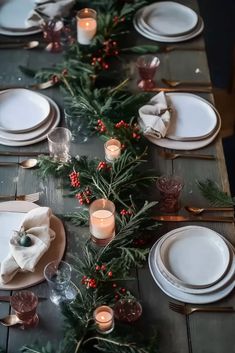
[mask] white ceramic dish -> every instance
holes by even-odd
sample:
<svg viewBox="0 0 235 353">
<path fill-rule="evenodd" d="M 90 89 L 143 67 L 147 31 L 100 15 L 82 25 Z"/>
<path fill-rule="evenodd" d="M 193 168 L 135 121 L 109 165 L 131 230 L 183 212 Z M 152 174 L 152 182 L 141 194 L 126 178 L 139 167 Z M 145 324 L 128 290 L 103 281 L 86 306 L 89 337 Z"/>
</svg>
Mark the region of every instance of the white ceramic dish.
<svg viewBox="0 0 235 353">
<path fill-rule="evenodd" d="M 47 99 L 41 95 L 35 92 L 25 89 L 10 89 L 4 91 L 0 93 L 0 129 L 4 131 L 17 133 L 26 132 L 34 129 L 46 122 L 48 118 L 50 111 L 50 105 Z"/>
<path fill-rule="evenodd" d="M 195 288 L 208 287 L 219 281 L 226 272 L 230 262 L 230 254 L 228 246 L 218 234 L 210 229 L 205 227 L 182 227 L 163 236 L 159 244 L 159 259 L 164 270 L 174 281 L 186 286 L 190 286 Z"/>
<path fill-rule="evenodd" d="M 26 146 L 34 144 L 46 139 L 48 133 L 58 125 L 60 121 L 60 111 L 58 105 L 50 98 L 43 95 L 42 96 L 48 100 L 51 106 L 55 113 L 54 114 L 54 118 L 51 123 L 51 124 L 47 130 L 45 131 L 39 136 L 26 141 L 16 141 L 12 140 L 4 139 L 0 137 L 0 144 L 8 146 L 17 147 Z"/>
<path fill-rule="evenodd" d="M 158 35 L 169 36 L 176 36 L 183 35 L 193 30 L 196 26 L 198 21 L 198 17 L 196 13 L 191 9 L 183 5 L 176 2 L 169 1 L 165 1 L 152 4 L 143 8 L 142 13 L 140 20 L 143 20 L 144 24 Z"/>
<path fill-rule="evenodd" d="M 0 284 L 0 290 L 17 290 L 26 288 L 39 283 L 44 280 L 44 276 L 43 271 L 46 264 L 53 260 L 57 259 L 60 261 L 62 258 L 65 250 L 66 242 L 66 237 L 64 228 L 61 220 L 53 215 L 51 219 L 51 227 L 56 233 L 56 237 L 48 250 L 42 257 L 38 263 L 34 272 L 21 273 L 17 273 L 15 277 L 9 283 L 5 284 Z M 14 217 L 15 219 L 13 226 L 17 226 L 17 225 L 23 217 L 23 212 L 27 212 L 34 208 L 39 207 L 39 206 L 33 203 L 28 202 L 24 201 L 13 201 L 9 202 L 3 202 L 0 206 L 1 218 L 2 222 L 5 214 L 6 223 L 7 225 L 7 220 L 10 212 L 13 219 Z M 9 247 L 7 251 L 8 244 L 3 246 L 3 242 L 1 242 L 0 258 L 4 257 L 9 251 Z M 9 239 L 4 236 L 3 241 L 8 243 Z M 9 233 L 9 223 L 8 225 L 8 235 Z M 2 249 L 6 249 L 4 254 Z"/>
<path fill-rule="evenodd" d="M 194 30 L 186 34 L 181 36 L 177 36 L 173 37 L 157 35 L 152 32 L 151 32 L 144 27 L 140 20 L 140 16 L 142 16 L 142 13 L 139 9 L 133 19 L 133 24 L 135 28 L 140 34 L 149 39 L 156 41 L 170 43 L 174 43 L 186 41 L 193 38 L 197 36 L 203 31 L 204 27 L 204 23 L 201 17 L 198 18 L 198 23 Z"/>
<path fill-rule="evenodd" d="M 170 297 L 177 300 L 185 303 L 198 304 L 205 304 L 215 302 L 225 297 L 234 289 L 235 283 L 234 276 L 232 276 L 231 280 L 226 283 L 223 287 L 211 293 L 202 294 L 198 294 L 186 293 L 178 289 L 169 282 L 166 279 L 161 273 L 155 265 L 155 249 L 158 242 L 156 242 L 152 248 L 150 252 L 148 261 L 151 274 L 154 280 L 160 289 L 166 294 Z"/>
<path fill-rule="evenodd" d="M 149 141 L 158 146 L 171 149 L 186 150 L 193 150 L 198 149 L 204 147 L 208 145 L 215 139 L 219 132 L 221 127 L 221 120 L 220 116 L 218 112 L 212 104 L 202 98 L 196 95 L 197 99 L 201 100 L 210 106 L 214 111 L 217 117 L 217 124 L 215 130 L 207 137 L 203 139 L 191 141 L 182 141 L 174 140 L 166 138 L 157 139 L 153 137 L 147 136 L 146 137 Z M 179 95 L 185 95 L 185 97 L 190 96 L 195 96 L 194 94 L 186 93 L 180 93 L 176 92 L 178 93 L 168 93 L 165 95 L 171 97 Z M 141 122 L 139 119 L 139 121 L 141 127 Z"/>
<path fill-rule="evenodd" d="M 37 27 L 32 27 L 30 28 L 26 26 L 26 21 L 31 10 L 32 11 L 35 5 L 35 0 L 8 0 L 6 1 L 2 1 L 0 5 L 0 34 L 12 36 L 21 36 L 34 34 L 43 31 Z"/>
</svg>

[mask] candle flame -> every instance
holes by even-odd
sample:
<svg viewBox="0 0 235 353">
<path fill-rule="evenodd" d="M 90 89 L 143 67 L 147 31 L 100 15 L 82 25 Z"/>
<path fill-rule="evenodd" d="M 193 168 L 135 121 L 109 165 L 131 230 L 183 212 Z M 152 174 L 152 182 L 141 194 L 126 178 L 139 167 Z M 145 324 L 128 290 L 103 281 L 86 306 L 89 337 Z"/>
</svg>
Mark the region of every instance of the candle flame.
<svg viewBox="0 0 235 353">
<path fill-rule="evenodd" d="M 91 23 L 87 22 L 85 23 L 86 27 L 89 27 L 91 25 L 89 24 Z"/>
</svg>

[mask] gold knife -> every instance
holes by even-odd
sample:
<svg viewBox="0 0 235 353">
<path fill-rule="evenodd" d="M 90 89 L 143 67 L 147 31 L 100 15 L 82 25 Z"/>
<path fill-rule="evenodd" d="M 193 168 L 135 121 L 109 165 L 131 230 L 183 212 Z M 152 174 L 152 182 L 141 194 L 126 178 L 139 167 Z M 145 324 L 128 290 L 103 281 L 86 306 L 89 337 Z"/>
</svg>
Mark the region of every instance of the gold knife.
<svg viewBox="0 0 235 353">
<path fill-rule="evenodd" d="M 165 87 L 156 87 L 148 89 L 145 89 L 146 92 L 162 92 L 192 92 L 211 93 L 212 91 L 212 87 L 210 86 L 206 87 L 202 87 L 198 86 L 198 87 L 193 86 L 193 87 L 188 86 L 186 87 L 179 87 L 175 88 Z"/>
<path fill-rule="evenodd" d="M 0 296 L 0 302 L 10 302 L 11 296 Z M 40 301 L 43 300 L 47 300 L 47 298 L 42 296 L 38 296 L 38 298 Z"/>
<path fill-rule="evenodd" d="M 165 222 L 165 221 L 168 222 L 217 222 L 234 223 L 234 217 L 226 217 L 220 216 L 216 217 L 202 216 L 190 216 L 172 215 L 164 215 L 160 216 L 153 216 L 152 218 L 155 220 Z"/>
</svg>

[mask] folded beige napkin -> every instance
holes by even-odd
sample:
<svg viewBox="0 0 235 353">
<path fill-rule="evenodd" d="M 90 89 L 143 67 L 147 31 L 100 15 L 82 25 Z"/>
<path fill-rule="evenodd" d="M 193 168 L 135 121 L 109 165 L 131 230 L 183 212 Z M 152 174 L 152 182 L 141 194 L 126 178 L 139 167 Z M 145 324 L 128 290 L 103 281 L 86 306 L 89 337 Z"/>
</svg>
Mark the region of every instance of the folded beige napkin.
<svg viewBox="0 0 235 353">
<path fill-rule="evenodd" d="M 58 18 L 67 16 L 69 13 L 69 11 L 74 4 L 75 0 L 35 0 L 35 8 L 30 12 L 28 17 L 26 21 L 26 28 L 35 27 L 37 27 L 44 24 L 44 22 L 50 19 Z"/>
<path fill-rule="evenodd" d="M 52 215 L 51 209 L 47 207 L 40 207 L 34 209 L 27 213 L 22 223 L 21 227 L 21 231 L 25 231 L 31 239 L 32 243 L 29 247 L 20 246 L 18 242 L 19 237 L 14 230 L 10 242 L 10 254 L 3 260 L 1 264 L 0 275 L 0 279 L 3 284 L 8 283 L 15 276 L 18 271 L 27 271 L 34 272 L 36 265 L 42 256 L 48 249 L 52 240 L 55 238 L 55 233 L 50 227 L 50 219 Z"/>
<path fill-rule="evenodd" d="M 170 124 L 170 114 L 168 110 L 163 113 L 160 112 L 164 111 L 168 106 L 167 101 L 164 92 L 160 92 L 160 93 L 154 96 L 150 101 L 148 105 L 142 106 L 139 110 L 140 124 L 143 130 L 143 134 L 146 136 L 150 136 L 159 139 L 165 137 Z"/>
</svg>

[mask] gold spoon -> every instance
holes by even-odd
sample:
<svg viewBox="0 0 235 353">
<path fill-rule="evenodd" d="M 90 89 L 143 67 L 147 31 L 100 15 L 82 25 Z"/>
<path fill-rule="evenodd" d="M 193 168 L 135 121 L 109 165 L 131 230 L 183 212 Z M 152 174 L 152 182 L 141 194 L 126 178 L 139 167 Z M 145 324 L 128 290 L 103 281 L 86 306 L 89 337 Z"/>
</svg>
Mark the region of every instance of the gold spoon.
<svg viewBox="0 0 235 353">
<path fill-rule="evenodd" d="M 6 317 L 0 319 L 0 323 L 5 326 L 13 326 L 18 324 L 22 324 L 23 322 L 23 321 L 19 319 L 16 315 L 9 315 L 5 316 Z"/>
<path fill-rule="evenodd" d="M 211 212 L 216 211 L 214 212 L 221 211 L 234 211 L 234 208 L 232 207 L 215 207 L 201 208 L 195 207 L 185 206 L 185 209 L 189 212 L 194 214 L 195 215 L 199 215 L 201 214 L 205 211 Z"/>
<path fill-rule="evenodd" d="M 21 168 L 28 169 L 35 167 L 37 164 L 37 159 L 26 159 L 28 160 L 24 160 L 21 162 L 0 162 L 0 166 L 12 166 L 19 165 Z"/>
<path fill-rule="evenodd" d="M 5 86 L 0 87 L 0 90 L 12 89 L 19 88 L 23 88 L 35 90 L 43 90 L 52 87 L 57 84 L 52 80 L 50 80 L 43 82 L 25 86 Z"/>
<path fill-rule="evenodd" d="M 182 85 L 195 86 L 206 86 L 211 87 L 210 83 L 208 82 L 202 82 L 196 81 L 198 82 L 186 81 L 178 81 L 170 80 L 163 78 L 162 77 L 162 82 L 168 86 L 174 88 Z"/>
<path fill-rule="evenodd" d="M 21 42 L 16 42 L 0 43 L 0 49 L 11 49 L 20 48 L 27 49 L 31 49 L 35 48 L 39 46 L 39 41 L 28 41 L 30 42 L 25 42 L 19 43 Z"/>
</svg>

